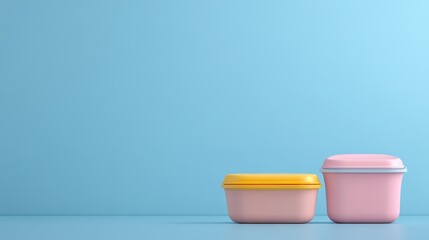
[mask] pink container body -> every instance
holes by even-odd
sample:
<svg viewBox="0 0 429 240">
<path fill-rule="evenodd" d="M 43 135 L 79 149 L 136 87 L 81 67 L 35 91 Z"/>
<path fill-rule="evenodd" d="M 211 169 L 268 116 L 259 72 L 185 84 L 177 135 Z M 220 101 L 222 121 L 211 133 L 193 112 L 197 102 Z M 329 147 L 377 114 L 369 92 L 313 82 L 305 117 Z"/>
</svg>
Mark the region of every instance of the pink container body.
<svg viewBox="0 0 429 240">
<path fill-rule="evenodd" d="M 400 211 L 400 198 L 403 173 L 323 173 L 325 182 L 327 202 L 328 217 L 333 221 L 340 223 L 389 223 L 394 221 L 398 218 Z"/>
<path fill-rule="evenodd" d="M 314 216 L 317 194 L 318 189 L 301 189 L 263 190 L 247 190 L 225 189 L 229 216 L 234 222 L 241 223 L 305 223 L 311 221 Z"/>
</svg>

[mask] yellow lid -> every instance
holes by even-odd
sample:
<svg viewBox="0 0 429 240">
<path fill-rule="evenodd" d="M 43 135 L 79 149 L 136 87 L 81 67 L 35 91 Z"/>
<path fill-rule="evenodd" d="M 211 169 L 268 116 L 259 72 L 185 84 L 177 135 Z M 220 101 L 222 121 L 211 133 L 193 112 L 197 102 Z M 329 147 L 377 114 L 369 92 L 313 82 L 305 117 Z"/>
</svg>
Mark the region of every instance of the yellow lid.
<svg viewBox="0 0 429 240">
<path fill-rule="evenodd" d="M 223 182 L 222 187 L 226 189 L 315 189 L 322 188 L 318 178 L 316 174 L 304 174 L 298 173 L 294 174 L 270 173 L 272 174 L 264 173 L 255 173 L 253 174 L 230 174 L 226 175 Z"/>
</svg>

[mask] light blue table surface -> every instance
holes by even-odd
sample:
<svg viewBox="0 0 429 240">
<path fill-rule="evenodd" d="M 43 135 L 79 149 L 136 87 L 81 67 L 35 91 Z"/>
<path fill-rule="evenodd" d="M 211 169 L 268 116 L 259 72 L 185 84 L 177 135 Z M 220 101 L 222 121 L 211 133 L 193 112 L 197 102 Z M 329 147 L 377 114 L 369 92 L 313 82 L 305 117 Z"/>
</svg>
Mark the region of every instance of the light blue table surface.
<svg viewBox="0 0 429 240">
<path fill-rule="evenodd" d="M 180 239 L 243 239 L 247 240 L 256 239 L 393 239 L 429 239 L 429 216 L 402 216 L 395 222 L 391 224 L 334 224 L 325 216 L 316 216 L 311 223 L 305 224 L 236 224 L 231 222 L 227 216 L 102 216 L 1 216 L 0 221 L 0 239 L 14 240 L 29 239 L 59 239 L 63 240 L 70 239 Z"/>
</svg>

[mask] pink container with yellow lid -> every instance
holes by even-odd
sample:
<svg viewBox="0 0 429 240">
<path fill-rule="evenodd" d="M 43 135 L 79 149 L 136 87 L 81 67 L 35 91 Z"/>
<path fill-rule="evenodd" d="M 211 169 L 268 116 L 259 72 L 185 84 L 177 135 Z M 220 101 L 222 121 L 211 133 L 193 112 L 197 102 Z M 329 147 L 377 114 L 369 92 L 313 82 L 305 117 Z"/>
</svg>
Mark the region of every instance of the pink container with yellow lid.
<svg viewBox="0 0 429 240">
<path fill-rule="evenodd" d="M 229 216 L 234 222 L 241 223 L 304 223 L 310 221 L 314 216 L 317 192 L 321 185 L 316 174 L 306 174 L 258 173 L 248 174 L 229 174 L 225 176 L 222 186 L 225 190 Z"/>
</svg>

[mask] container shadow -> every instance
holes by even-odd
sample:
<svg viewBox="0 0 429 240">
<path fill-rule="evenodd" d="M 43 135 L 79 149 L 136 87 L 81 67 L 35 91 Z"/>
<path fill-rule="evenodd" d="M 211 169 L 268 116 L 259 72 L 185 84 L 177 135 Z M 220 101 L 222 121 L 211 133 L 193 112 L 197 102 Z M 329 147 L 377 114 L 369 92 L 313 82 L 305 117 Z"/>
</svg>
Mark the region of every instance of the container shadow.
<svg viewBox="0 0 429 240">
<path fill-rule="evenodd" d="M 193 222 L 163 222 L 166 224 L 175 224 L 182 225 L 180 224 L 201 225 L 212 225 L 225 224 L 238 225 L 236 226 L 243 225 L 295 225 L 300 226 L 300 225 L 304 226 L 304 225 L 323 224 L 336 224 L 332 222 L 317 222 L 319 221 L 304 223 L 244 223 L 226 222 L 217 222 L 205 221 L 201 221 L 199 222 L 195 221 Z"/>
<path fill-rule="evenodd" d="M 169 224 L 186 225 L 212 225 L 229 224 L 237 224 L 233 222 L 211 222 L 207 221 L 207 222 L 202 221 L 200 222 L 162 222 L 165 224 Z"/>
</svg>

